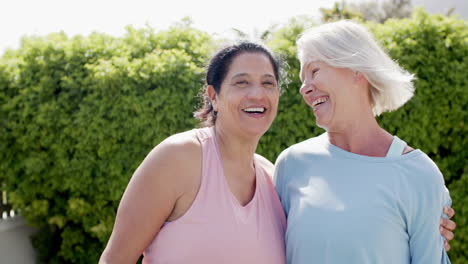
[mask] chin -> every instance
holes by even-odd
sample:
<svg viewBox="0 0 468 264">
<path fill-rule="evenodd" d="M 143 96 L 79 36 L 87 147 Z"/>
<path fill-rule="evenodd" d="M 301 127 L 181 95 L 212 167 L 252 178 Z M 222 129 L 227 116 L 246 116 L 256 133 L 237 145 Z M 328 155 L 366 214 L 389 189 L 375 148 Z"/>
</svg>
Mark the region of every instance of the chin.
<svg viewBox="0 0 468 264">
<path fill-rule="evenodd" d="M 248 128 L 244 129 L 244 132 L 254 137 L 260 137 L 264 135 L 268 130 L 270 126 L 249 126 Z"/>
<path fill-rule="evenodd" d="M 321 125 L 323 124 L 316 123 L 316 126 L 325 130 L 327 130 L 328 127 L 325 125 Z"/>
<path fill-rule="evenodd" d="M 317 118 L 316 116 L 316 120 L 315 122 L 316 126 L 322 128 L 322 129 L 327 130 L 329 127 L 329 122 L 326 121 L 320 118 Z"/>
<path fill-rule="evenodd" d="M 255 128 L 256 129 L 251 128 L 246 130 L 244 130 L 248 133 L 253 135 L 254 136 L 260 136 L 260 137 L 268 131 L 268 128 L 257 128 L 259 129 Z"/>
</svg>

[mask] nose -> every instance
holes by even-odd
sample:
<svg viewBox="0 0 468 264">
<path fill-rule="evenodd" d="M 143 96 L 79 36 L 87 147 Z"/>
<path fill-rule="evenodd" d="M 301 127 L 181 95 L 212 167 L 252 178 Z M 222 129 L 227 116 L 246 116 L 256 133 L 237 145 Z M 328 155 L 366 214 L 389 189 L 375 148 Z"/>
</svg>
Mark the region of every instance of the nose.
<svg viewBox="0 0 468 264">
<path fill-rule="evenodd" d="M 314 88 L 314 86 L 309 82 L 304 82 L 301 86 L 299 90 L 299 92 L 300 92 L 302 96 L 304 96 L 312 92 L 313 92 Z"/>
<path fill-rule="evenodd" d="M 264 88 L 260 85 L 255 85 L 251 88 L 253 89 L 250 89 L 248 94 L 250 98 L 262 98 L 264 95 Z"/>
</svg>

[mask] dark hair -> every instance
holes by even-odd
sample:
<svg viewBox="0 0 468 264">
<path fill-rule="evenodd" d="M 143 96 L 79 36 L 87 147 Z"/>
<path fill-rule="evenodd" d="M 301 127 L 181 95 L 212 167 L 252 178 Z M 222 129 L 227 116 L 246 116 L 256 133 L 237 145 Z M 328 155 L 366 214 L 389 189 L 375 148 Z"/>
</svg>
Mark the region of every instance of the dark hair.
<svg viewBox="0 0 468 264">
<path fill-rule="evenodd" d="M 238 56 L 244 53 L 260 53 L 266 55 L 269 59 L 273 68 L 274 74 L 279 86 L 280 80 L 281 64 L 279 59 L 267 48 L 263 45 L 251 42 L 243 41 L 224 48 L 217 52 L 211 59 L 208 65 L 205 80 L 205 85 L 201 88 L 200 93 L 202 107 L 194 112 L 194 116 L 201 121 L 203 126 L 210 126 L 215 124 L 217 114 L 214 110 L 210 99 L 206 94 L 206 89 L 208 85 L 212 85 L 217 95 L 220 93 L 221 85 L 225 78 L 234 59 Z"/>
</svg>

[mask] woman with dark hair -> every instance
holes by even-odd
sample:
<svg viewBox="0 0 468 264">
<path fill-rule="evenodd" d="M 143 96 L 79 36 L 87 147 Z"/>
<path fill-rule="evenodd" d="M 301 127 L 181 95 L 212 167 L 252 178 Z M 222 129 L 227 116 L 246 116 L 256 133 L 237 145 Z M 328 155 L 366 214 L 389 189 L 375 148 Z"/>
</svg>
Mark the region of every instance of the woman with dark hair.
<svg viewBox="0 0 468 264">
<path fill-rule="evenodd" d="M 285 263 L 284 236 L 286 222 L 283 210 L 270 177 L 274 165 L 255 153 L 260 138 L 269 128 L 276 115 L 280 89 L 278 84 L 280 68 L 278 61 L 269 50 L 258 44 L 244 42 L 222 49 L 211 60 L 206 75 L 205 106 L 195 114 L 207 127 L 188 131 L 169 137 L 153 149 L 133 175 L 120 203 L 114 228 L 108 244 L 101 257 L 100 263 L 135 263 L 143 251 L 143 263 Z"/>
</svg>

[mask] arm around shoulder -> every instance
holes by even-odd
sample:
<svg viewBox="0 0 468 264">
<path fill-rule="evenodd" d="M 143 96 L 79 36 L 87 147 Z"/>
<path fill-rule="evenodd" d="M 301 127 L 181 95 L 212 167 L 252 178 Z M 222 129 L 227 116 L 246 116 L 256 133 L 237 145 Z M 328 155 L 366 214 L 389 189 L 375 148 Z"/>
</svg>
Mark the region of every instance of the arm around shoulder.
<svg viewBox="0 0 468 264">
<path fill-rule="evenodd" d="M 171 214 L 179 197 L 184 193 L 183 177 L 192 174 L 197 169 L 194 157 L 201 156 L 199 144 L 196 139 L 185 136 L 175 135 L 165 140 L 153 149 L 147 156 L 134 173 L 126 189 L 120 202 L 111 236 L 106 247 L 101 256 L 99 263 L 135 263 L 145 249 L 158 233 L 161 227 Z"/>
</svg>

